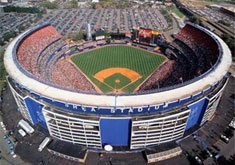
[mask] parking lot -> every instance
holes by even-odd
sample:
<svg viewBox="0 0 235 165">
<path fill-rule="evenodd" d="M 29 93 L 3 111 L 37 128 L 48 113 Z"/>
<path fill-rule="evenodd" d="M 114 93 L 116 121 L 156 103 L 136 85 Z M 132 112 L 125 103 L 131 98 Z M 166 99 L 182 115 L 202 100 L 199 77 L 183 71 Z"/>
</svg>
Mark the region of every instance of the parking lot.
<svg viewBox="0 0 235 165">
<path fill-rule="evenodd" d="M 19 26 L 26 26 L 26 24 L 31 24 L 36 20 L 36 16 L 35 14 L 21 13 L 1 13 L 0 16 L 0 37 L 2 37 L 4 33 L 8 32 L 12 32 L 17 30 Z"/>
<path fill-rule="evenodd" d="M 94 10 L 96 9 L 86 9 L 54 10 L 44 16 L 45 17 L 38 22 L 40 23 L 45 22 L 49 22 L 63 35 L 70 33 L 86 30 L 87 23 L 90 23 L 92 33 L 96 29 L 103 28 L 108 31 L 117 32 L 118 28 L 120 32 L 124 32 L 130 30 L 134 27 L 142 27 L 154 29 L 158 30 L 162 30 L 168 27 L 168 25 L 165 19 L 159 11 L 160 7 L 155 9 L 149 7 L 142 9 L 100 9 Z"/>
</svg>

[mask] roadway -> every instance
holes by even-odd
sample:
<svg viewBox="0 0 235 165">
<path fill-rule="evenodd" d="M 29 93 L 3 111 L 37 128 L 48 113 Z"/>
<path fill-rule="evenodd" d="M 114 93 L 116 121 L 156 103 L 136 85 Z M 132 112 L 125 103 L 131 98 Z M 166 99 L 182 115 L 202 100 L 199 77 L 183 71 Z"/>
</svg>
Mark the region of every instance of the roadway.
<svg viewBox="0 0 235 165">
<path fill-rule="evenodd" d="M 172 25 L 172 29 L 168 31 L 164 32 L 164 36 L 165 36 L 167 41 L 169 42 L 173 41 L 173 37 L 172 39 L 171 35 L 179 32 L 180 30 L 176 21 L 174 17 L 172 15 L 171 17 L 173 22 Z"/>
</svg>

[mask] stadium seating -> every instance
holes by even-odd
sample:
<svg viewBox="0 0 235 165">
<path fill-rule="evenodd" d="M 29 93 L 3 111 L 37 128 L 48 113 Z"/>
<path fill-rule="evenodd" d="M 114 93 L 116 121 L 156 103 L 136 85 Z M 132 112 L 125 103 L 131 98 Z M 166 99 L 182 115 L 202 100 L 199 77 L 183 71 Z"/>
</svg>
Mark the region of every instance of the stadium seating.
<svg viewBox="0 0 235 165">
<path fill-rule="evenodd" d="M 53 67 L 52 73 L 51 77 L 53 82 L 56 84 L 66 88 L 71 88 L 84 91 L 90 92 L 95 91 L 95 90 L 92 85 L 81 72 L 79 72 L 75 66 L 74 66 L 64 58 L 62 58 L 58 60 L 58 61 Z"/>
<path fill-rule="evenodd" d="M 64 41 L 60 39 L 61 40 L 58 40 L 52 43 L 45 48 L 39 55 L 39 58 L 38 56 L 37 63 L 40 71 L 43 67 L 46 67 L 42 65 L 46 63 L 45 61 L 50 57 L 48 56 L 51 56 L 54 52 L 55 54 L 56 49 L 57 51 L 59 47 L 60 49 L 64 44 L 65 46 L 65 42 Z"/>
<path fill-rule="evenodd" d="M 186 25 L 175 37 L 183 42 L 194 51 L 197 56 L 198 60 L 198 64 L 201 64 L 198 67 L 197 73 L 199 73 L 201 74 L 208 70 L 216 61 L 217 58 L 219 54 L 219 51 L 215 42 L 210 36 L 206 34 L 202 31 L 190 25 Z"/>
<path fill-rule="evenodd" d="M 208 35 L 204 32 L 198 29 L 191 25 L 187 24 L 176 36 L 176 39 L 170 44 L 169 49 L 176 54 L 177 58 L 174 62 L 168 62 L 163 65 L 156 71 L 152 75 L 140 88 L 140 91 L 166 87 L 168 86 L 177 84 L 191 79 L 205 72 L 211 68 L 215 63 L 218 57 L 219 53 L 216 42 Z"/>
<path fill-rule="evenodd" d="M 39 73 L 38 69 L 37 64 L 38 55 L 51 43 L 56 40 L 57 40 L 62 37 L 52 26 L 47 26 L 45 27 L 40 29 L 34 32 L 25 38 L 20 45 L 18 49 L 17 56 L 19 63 L 29 72 L 33 74 L 38 77 L 39 77 Z"/>
<path fill-rule="evenodd" d="M 163 79 L 168 76 L 172 72 L 174 67 L 175 61 L 169 61 L 167 62 L 161 66 L 156 70 L 154 72 L 148 80 L 142 85 L 141 84 L 140 90 L 142 91 L 147 90 L 151 90 L 156 88 L 160 88 L 160 86 L 159 81 Z"/>
<path fill-rule="evenodd" d="M 183 66 L 184 64 L 187 71 L 188 75 L 183 79 L 189 79 L 194 78 L 191 76 L 195 75 L 197 70 L 198 66 L 199 65 L 205 61 L 202 60 L 200 64 L 198 61 L 198 59 L 196 55 L 193 50 L 184 43 L 181 41 L 177 39 L 176 39 L 170 44 L 177 50 L 175 50 L 179 61 L 180 60 Z"/>
<path fill-rule="evenodd" d="M 63 40 L 61 35 L 51 26 L 47 26 L 33 32 L 29 35 L 21 42 L 17 52 L 17 58 L 22 67 L 37 77 L 48 82 L 67 88 L 72 88 L 81 91 L 95 91 L 94 87 L 80 71 L 80 70 L 66 59 L 66 56 L 69 56 L 69 48 Z M 176 39 L 172 42 L 168 48 L 176 57 L 176 59 L 168 61 L 161 66 L 139 87 L 139 91 L 143 91 L 175 85 L 191 79 L 205 72 L 210 69 L 212 65 L 214 65 L 218 57 L 219 53 L 216 42 L 211 37 L 200 30 L 189 24 L 188 24 L 176 35 Z M 97 47 L 97 48 L 107 44 L 103 41 L 96 42 L 92 41 L 90 42 L 86 42 L 80 43 L 77 47 L 79 52 Z M 116 44 L 114 42 L 109 44 Z"/>
<path fill-rule="evenodd" d="M 50 61 L 50 65 L 52 65 L 57 61 L 53 61 L 52 59 L 61 55 L 62 54 L 66 53 L 65 52 L 64 46 L 66 45 L 64 41 L 62 40 L 56 40 L 58 41 L 54 42 L 48 46 L 45 50 L 43 50 L 39 56 L 37 61 L 38 61 L 37 63 L 40 75 L 41 78 L 49 81 L 50 79 L 50 78 L 47 73 L 49 73 L 51 68 L 48 64 Z"/>
<path fill-rule="evenodd" d="M 17 52 L 17 58 L 22 67 L 32 74 L 38 78 L 50 83 L 54 83 L 55 85 L 59 85 L 65 88 L 71 88 L 83 91 L 95 91 L 92 85 L 82 74 L 81 72 L 65 59 L 66 53 L 69 49 L 65 42 L 61 38 L 63 37 L 51 26 L 46 26 L 32 33 L 25 38 L 20 45 Z M 92 42 L 82 47 L 84 48 L 96 46 L 96 43 Z"/>
</svg>

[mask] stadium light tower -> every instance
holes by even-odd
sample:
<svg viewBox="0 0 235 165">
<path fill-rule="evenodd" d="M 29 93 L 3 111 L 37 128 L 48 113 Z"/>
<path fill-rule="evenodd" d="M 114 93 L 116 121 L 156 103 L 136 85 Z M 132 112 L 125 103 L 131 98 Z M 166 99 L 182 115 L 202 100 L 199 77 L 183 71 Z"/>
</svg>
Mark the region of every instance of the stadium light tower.
<svg viewBox="0 0 235 165">
<path fill-rule="evenodd" d="M 92 40 L 91 29 L 90 23 L 87 23 L 87 41 L 91 41 Z"/>
</svg>

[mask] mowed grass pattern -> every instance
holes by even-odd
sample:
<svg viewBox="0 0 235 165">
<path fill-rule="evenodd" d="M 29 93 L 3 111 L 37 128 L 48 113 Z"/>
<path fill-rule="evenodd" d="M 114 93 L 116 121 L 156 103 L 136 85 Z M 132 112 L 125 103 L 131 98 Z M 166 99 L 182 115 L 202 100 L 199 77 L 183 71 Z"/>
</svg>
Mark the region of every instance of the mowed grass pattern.
<svg viewBox="0 0 235 165">
<path fill-rule="evenodd" d="M 127 68 L 135 71 L 139 73 L 142 77 L 138 80 L 122 89 L 124 93 L 125 92 L 132 92 L 161 64 L 165 61 L 165 58 L 159 55 L 135 48 L 127 46 L 123 46 L 117 45 L 119 46 L 109 46 L 86 52 L 80 54 L 71 58 L 72 61 L 89 77 L 92 82 L 98 86 L 101 91 L 106 92 L 111 92 L 112 88 L 109 87 L 103 83 L 99 81 L 93 77 L 96 73 L 104 69 L 118 67 L 123 68 Z"/>
</svg>

